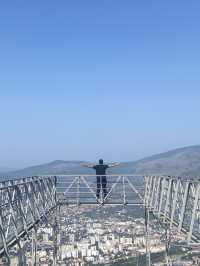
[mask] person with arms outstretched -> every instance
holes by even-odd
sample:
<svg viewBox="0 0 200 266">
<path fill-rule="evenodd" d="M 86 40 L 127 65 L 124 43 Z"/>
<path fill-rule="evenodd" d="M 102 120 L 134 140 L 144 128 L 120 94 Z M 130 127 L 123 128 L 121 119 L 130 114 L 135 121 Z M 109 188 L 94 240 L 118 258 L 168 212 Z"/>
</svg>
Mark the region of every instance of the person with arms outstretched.
<svg viewBox="0 0 200 266">
<path fill-rule="evenodd" d="M 105 198 L 107 194 L 107 185 L 106 170 L 111 167 L 114 167 L 119 165 L 119 163 L 116 163 L 104 164 L 103 159 L 100 159 L 99 162 L 99 164 L 85 164 L 81 165 L 87 167 L 92 168 L 96 171 L 97 181 L 97 190 L 96 195 L 99 200 L 100 195 L 101 187 L 103 192 L 104 198 Z"/>
</svg>

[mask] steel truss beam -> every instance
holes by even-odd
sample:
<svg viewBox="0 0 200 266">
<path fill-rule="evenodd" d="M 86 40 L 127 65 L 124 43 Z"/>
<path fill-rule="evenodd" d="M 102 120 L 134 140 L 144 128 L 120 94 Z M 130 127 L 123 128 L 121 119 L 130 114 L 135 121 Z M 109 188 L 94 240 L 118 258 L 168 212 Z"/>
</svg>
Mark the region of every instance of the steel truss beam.
<svg viewBox="0 0 200 266">
<path fill-rule="evenodd" d="M 19 248 L 19 254 L 22 254 L 22 261 L 23 259 L 23 248 L 21 245 L 21 238 L 26 235 L 27 237 L 31 233 L 31 229 L 37 230 L 37 224 L 47 218 L 47 214 L 52 214 L 52 211 L 63 204 L 79 204 L 118 205 L 143 205 L 143 196 L 137 188 L 138 180 L 144 187 L 144 183 L 140 177 L 126 176 L 122 175 L 118 176 L 107 176 L 106 189 L 101 181 L 100 194 L 100 199 L 96 195 L 97 189 L 96 182 L 96 176 L 64 176 L 40 176 L 9 180 L 0 183 L 0 256 L 5 255 L 9 259 L 9 250 L 11 246 L 17 244 Z"/>
<path fill-rule="evenodd" d="M 27 178 L 13 180 L 0 183 L 0 200 L 1 198 L 0 207 L 0 255 L 5 255 L 9 259 L 9 249 L 12 245 L 17 244 L 20 250 L 22 251 L 20 240 L 24 235 L 29 235 L 29 231 L 40 221 L 44 218 L 55 208 L 57 203 L 55 195 L 56 193 L 56 177 L 31 177 Z"/>
<path fill-rule="evenodd" d="M 128 175 L 112 175 L 106 176 L 107 180 L 105 189 L 102 180 L 101 184 L 99 197 L 97 197 L 97 183 L 96 176 L 92 175 L 68 176 L 64 175 L 56 176 L 42 176 L 25 178 L 1 182 L 0 187 L 0 255 L 4 254 L 9 258 L 9 248 L 17 243 L 20 251 L 22 249 L 20 240 L 23 236 L 28 235 L 31 229 L 36 227 L 36 225 L 50 214 L 52 210 L 58 206 L 65 204 L 69 205 L 73 204 L 80 205 L 89 204 L 102 205 L 141 205 L 154 213 L 164 224 L 168 223 L 170 229 L 174 225 L 178 227 L 178 232 L 182 231 L 187 234 L 187 239 L 188 243 L 192 240 L 200 242 L 200 182 L 195 180 L 161 176 L 145 176 L 147 177 Z"/>
<path fill-rule="evenodd" d="M 171 229 L 173 225 L 178 226 L 178 232 L 184 232 L 187 236 L 187 241 L 189 244 L 192 240 L 198 242 L 200 241 L 200 180 L 189 179 L 177 177 L 154 176 L 150 176 L 145 178 L 145 187 L 146 185 L 145 194 L 145 204 L 153 213 L 156 216 L 163 222 L 166 223 L 166 221 Z"/>
<path fill-rule="evenodd" d="M 143 177 L 139 176 L 127 175 L 109 175 L 100 177 L 99 187 L 97 189 L 97 176 L 91 175 L 82 175 L 78 176 L 57 176 L 57 198 L 60 204 L 75 204 L 79 205 L 83 204 L 110 205 L 143 205 L 144 193 L 144 181 Z M 96 192 L 99 191 L 99 193 Z"/>
</svg>

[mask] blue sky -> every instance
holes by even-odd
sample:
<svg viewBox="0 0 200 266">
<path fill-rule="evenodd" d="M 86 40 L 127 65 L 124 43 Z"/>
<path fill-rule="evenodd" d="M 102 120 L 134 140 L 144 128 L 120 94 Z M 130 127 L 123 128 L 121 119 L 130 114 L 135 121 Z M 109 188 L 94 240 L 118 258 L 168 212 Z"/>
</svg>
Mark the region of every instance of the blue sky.
<svg viewBox="0 0 200 266">
<path fill-rule="evenodd" d="M 0 166 L 21 167 L 50 161 L 55 159 L 74 160 L 95 160 L 101 157 L 111 161 L 135 160 L 145 156 L 179 147 L 200 143 L 200 124 L 199 120 L 200 108 L 200 1 L 162 1 L 158 0 L 126 1 L 113 0 L 55 1 L 51 0 L 19 1 L 1 1 L 0 8 L 0 119 L 1 126 L 0 151 Z"/>
</svg>

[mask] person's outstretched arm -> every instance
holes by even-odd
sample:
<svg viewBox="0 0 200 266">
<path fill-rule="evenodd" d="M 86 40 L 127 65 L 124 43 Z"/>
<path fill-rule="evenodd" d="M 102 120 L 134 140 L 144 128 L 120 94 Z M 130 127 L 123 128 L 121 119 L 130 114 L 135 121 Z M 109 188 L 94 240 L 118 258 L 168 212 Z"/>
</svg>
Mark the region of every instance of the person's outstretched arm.
<svg viewBox="0 0 200 266">
<path fill-rule="evenodd" d="M 121 165 L 120 163 L 110 163 L 109 165 L 108 163 L 109 169 L 111 167 L 115 167 Z"/>
<path fill-rule="evenodd" d="M 94 164 L 86 163 L 81 164 L 82 168 L 83 167 L 93 168 L 94 166 Z"/>
</svg>

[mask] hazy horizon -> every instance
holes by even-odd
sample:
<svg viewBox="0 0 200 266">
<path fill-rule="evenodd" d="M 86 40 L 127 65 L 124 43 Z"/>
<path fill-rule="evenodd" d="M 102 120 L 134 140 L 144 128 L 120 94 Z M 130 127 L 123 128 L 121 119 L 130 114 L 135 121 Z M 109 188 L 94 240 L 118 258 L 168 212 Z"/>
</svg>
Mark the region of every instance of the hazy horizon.
<svg viewBox="0 0 200 266">
<path fill-rule="evenodd" d="M 80 161 L 93 162 L 97 162 L 98 164 L 98 160 L 101 158 L 99 157 L 98 158 L 89 160 L 83 158 L 75 159 L 71 159 L 55 158 L 51 160 L 47 161 L 36 162 L 35 164 L 32 164 L 15 167 L 11 166 L 1 166 L 0 164 L 0 171 L 3 172 L 19 170 L 27 167 L 31 167 L 37 165 L 41 165 L 50 163 L 56 161 L 75 161 L 73 162 Z M 195 144 L 197 145 L 192 145 L 181 147 L 176 147 L 172 149 L 158 152 L 157 153 L 149 154 L 145 155 L 145 156 L 130 160 L 123 160 L 119 161 L 107 159 L 107 161 L 103 156 L 102 159 L 103 158 L 105 162 L 122 162 L 120 163 L 127 162 L 133 162 L 156 155 L 163 154 L 161 153 L 166 153 L 171 151 L 178 150 L 183 148 L 187 148 L 191 147 L 200 146 L 200 144 Z"/>
</svg>

